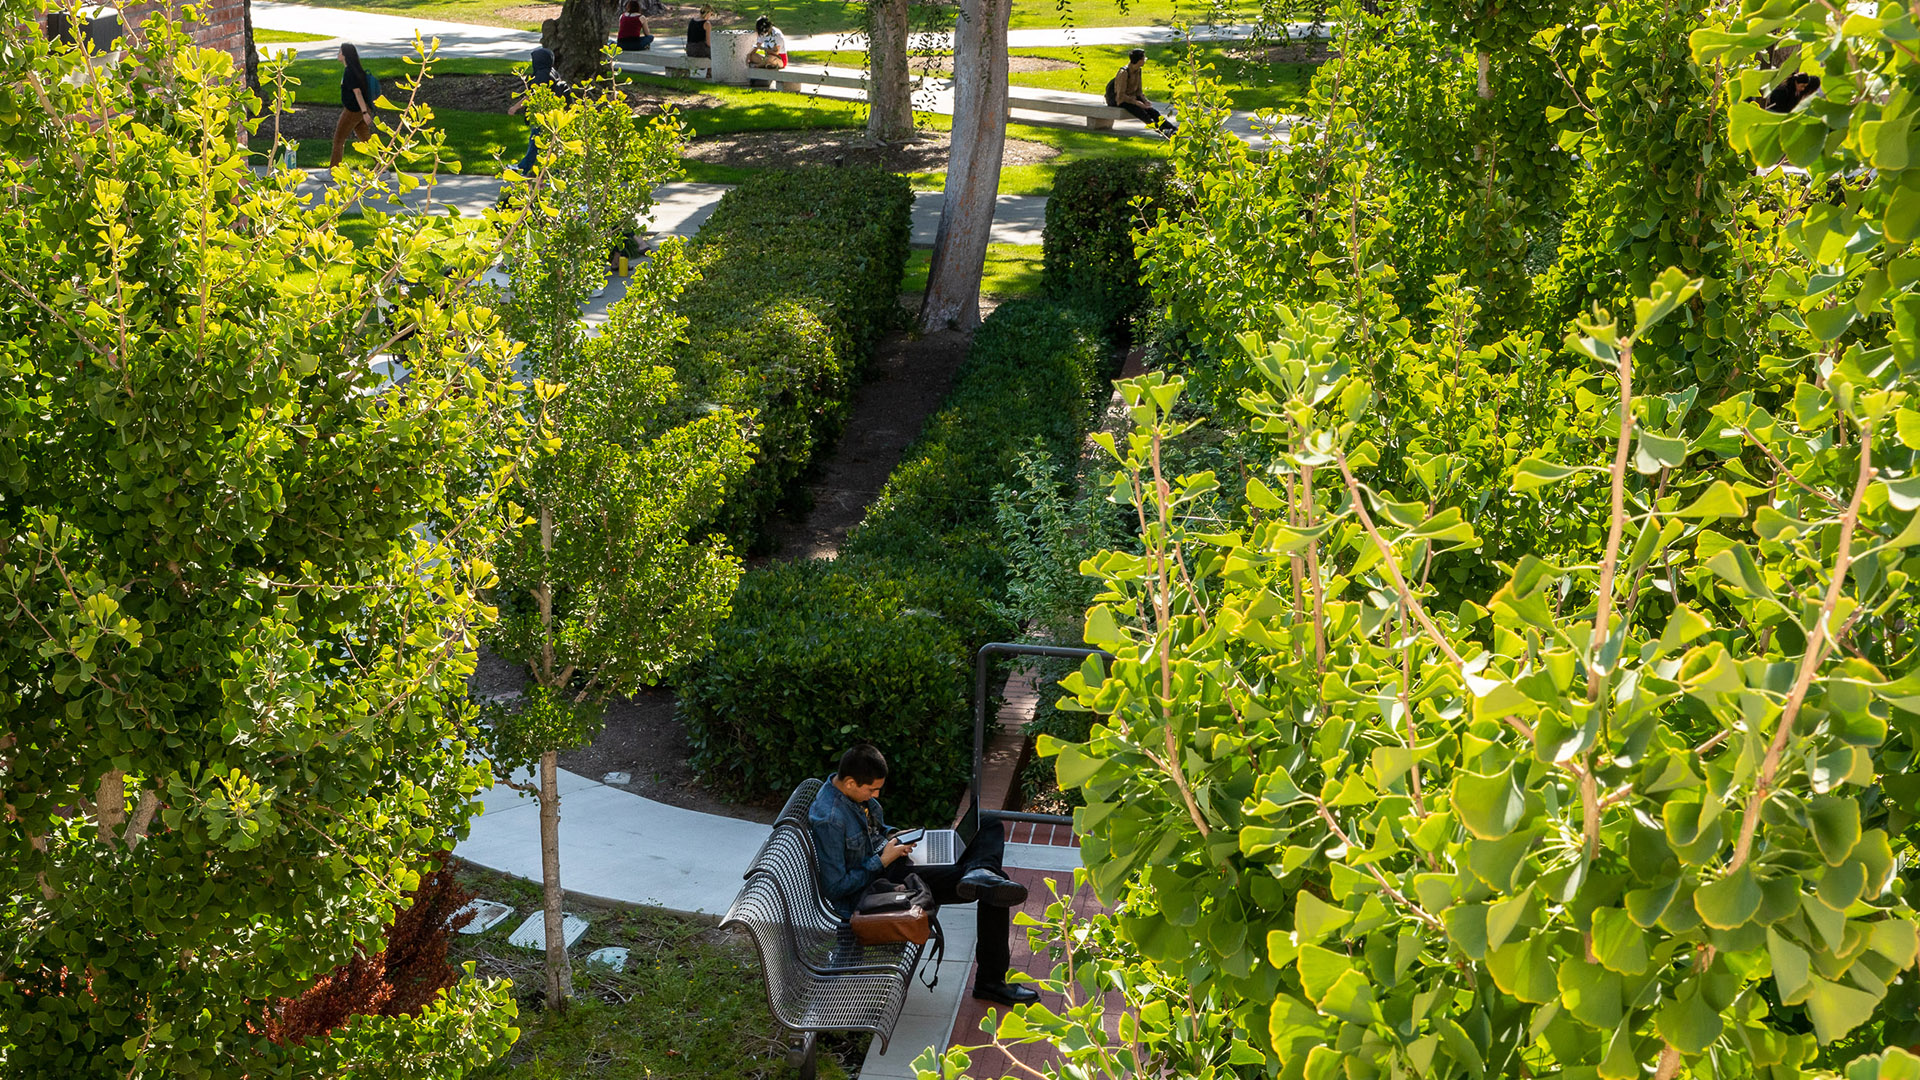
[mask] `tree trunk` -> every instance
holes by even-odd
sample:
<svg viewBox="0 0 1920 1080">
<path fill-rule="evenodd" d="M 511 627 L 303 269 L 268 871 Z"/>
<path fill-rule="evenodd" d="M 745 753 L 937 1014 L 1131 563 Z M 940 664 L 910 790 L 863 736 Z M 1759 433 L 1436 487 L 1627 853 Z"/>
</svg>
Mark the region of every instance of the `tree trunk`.
<svg viewBox="0 0 1920 1080">
<path fill-rule="evenodd" d="M 251 0 L 246 0 L 242 9 L 244 63 L 244 75 L 247 86 L 258 98 L 261 89 L 258 72 L 258 53 L 255 40 L 251 6 Z"/>
<path fill-rule="evenodd" d="M 870 0 L 871 16 L 869 29 L 870 109 L 867 127 L 869 141 L 881 144 L 899 143 L 910 139 L 914 132 L 908 61 L 909 0 Z"/>
<path fill-rule="evenodd" d="M 607 44 L 617 19 L 617 8 L 614 0 L 566 0 L 559 16 L 553 49 L 556 55 L 556 72 L 561 79 L 576 83 L 590 82 L 600 77 L 606 64 L 600 50 Z"/>
<path fill-rule="evenodd" d="M 955 101 L 951 153 L 943 205 L 920 322 L 924 332 L 946 328 L 971 329 L 979 323 L 979 292 L 995 206 L 1004 148 L 1008 89 L 1008 29 L 1011 0 L 962 0 L 955 36 Z"/>
<path fill-rule="evenodd" d="M 557 789 L 557 752 L 547 751 L 540 757 L 540 833 L 543 885 L 545 944 L 546 1007 L 551 1010 L 565 1010 L 571 985 L 571 968 L 565 945 L 558 848 L 559 796 Z"/>
</svg>

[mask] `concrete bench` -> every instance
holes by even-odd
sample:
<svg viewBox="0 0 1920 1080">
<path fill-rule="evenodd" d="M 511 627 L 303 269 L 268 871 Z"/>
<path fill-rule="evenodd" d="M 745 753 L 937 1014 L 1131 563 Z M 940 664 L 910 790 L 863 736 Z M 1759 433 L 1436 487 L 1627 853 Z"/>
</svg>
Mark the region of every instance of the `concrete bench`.
<svg viewBox="0 0 1920 1080">
<path fill-rule="evenodd" d="M 708 59 L 688 56 L 683 52 L 672 52 L 655 49 L 623 51 L 617 63 L 622 64 L 640 64 L 662 68 L 669 77 L 707 77 L 712 66 Z"/>
<path fill-rule="evenodd" d="M 1047 97 L 1030 96 L 1010 93 L 1008 99 L 1009 115 L 1015 109 L 1033 112 L 1052 113 L 1085 117 L 1090 130 L 1111 130 L 1115 120 L 1132 119 L 1132 115 L 1120 108 L 1099 103 L 1068 101 Z"/>
<path fill-rule="evenodd" d="M 1082 102 L 1014 93 L 1010 93 L 1008 99 L 1009 119 L 1014 109 L 1032 112 L 1084 117 L 1088 128 L 1094 130 L 1110 130 L 1115 120 L 1132 119 L 1131 115 L 1122 109 L 1095 102 Z M 869 84 L 862 77 L 837 74 L 827 71 L 789 67 L 785 69 L 749 68 L 749 78 L 757 83 L 766 83 L 776 90 L 793 90 L 808 85 L 867 90 Z"/>
<path fill-rule="evenodd" d="M 787 84 L 828 86 L 840 88 L 866 90 L 867 81 L 857 76 L 839 75 L 826 71 L 788 67 L 784 69 L 750 67 L 748 71 L 749 79 L 754 82 L 767 82 L 776 90 L 787 90 Z"/>
</svg>

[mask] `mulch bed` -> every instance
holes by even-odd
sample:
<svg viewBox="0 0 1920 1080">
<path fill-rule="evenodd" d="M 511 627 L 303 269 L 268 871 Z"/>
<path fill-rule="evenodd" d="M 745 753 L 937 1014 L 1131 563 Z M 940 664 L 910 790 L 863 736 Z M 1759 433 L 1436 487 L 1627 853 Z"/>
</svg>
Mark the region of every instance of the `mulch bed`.
<svg viewBox="0 0 1920 1080">
<path fill-rule="evenodd" d="M 919 172 L 945 170 L 949 155 L 949 135 L 943 132 L 924 132 L 910 144 L 880 147 L 866 144 L 864 130 L 853 129 L 747 132 L 694 139 L 686 149 L 686 157 L 710 163 L 740 167 L 771 167 L 805 165 L 876 165 L 892 171 Z M 1036 164 L 1058 156 L 1058 149 L 1044 144 L 1008 138 L 1003 163 L 1007 166 Z"/>
<path fill-rule="evenodd" d="M 1079 66 L 1072 62 L 1047 57 L 1012 54 L 1009 58 L 1009 73 L 1014 74 L 1042 72 L 1073 69 Z M 917 55 L 909 57 L 909 69 L 918 74 L 952 75 L 953 71 L 953 58 L 951 54 Z M 855 54 L 857 63 L 859 54 Z"/>
</svg>

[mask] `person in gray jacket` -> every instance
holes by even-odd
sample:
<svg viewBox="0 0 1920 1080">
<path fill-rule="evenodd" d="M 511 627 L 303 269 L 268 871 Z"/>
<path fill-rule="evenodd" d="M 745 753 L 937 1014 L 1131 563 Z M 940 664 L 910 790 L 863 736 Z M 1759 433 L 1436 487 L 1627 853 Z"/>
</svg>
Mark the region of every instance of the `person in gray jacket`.
<svg viewBox="0 0 1920 1080">
<path fill-rule="evenodd" d="M 888 768 L 883 753 L 867 743 L 848 749 L 809 809 L 809 824 L 817 852 L 823 894 L 844 919 L 871 882 L 880 879 L 902 882 L 909 871 L 920 875 L 940 905 L 977 901 L 977 969 L 972 996 L 1007 1005 L 1037 1002 L 1039 994 L 1029 985 L 1008 985 L 1011 922 L 1008 910 L 1025 902 L 1028 888 L 1006 876 L 1003 868 L 1004 826 L 998 819 L 982 813 L 979 829 L 954 866 L 915 868 L 907 858 L 914 845 L 901 843 L 887 826 L 878 795 L 885 785 Z"/>
</svg>

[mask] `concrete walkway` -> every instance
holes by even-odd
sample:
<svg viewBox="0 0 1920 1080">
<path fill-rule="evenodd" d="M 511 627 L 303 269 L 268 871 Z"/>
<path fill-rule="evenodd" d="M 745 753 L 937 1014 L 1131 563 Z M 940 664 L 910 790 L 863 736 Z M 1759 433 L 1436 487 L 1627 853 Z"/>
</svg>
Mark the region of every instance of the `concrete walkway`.
<svg viewBox="0 0 1920 1080">
<path fill-rule="evenodd" d="M 416 34 L 423 45 L 438 37 L 440 56 L 523 59 L 540 43 L 538 34 L 486 26 L 257 0 L 252 7 L 256 27 L 330 36 L 323 42 L 264 46 L 269 51 L 290 50 L 302 58 L 333 58 L 341 41 L 352 41 L 363 57 L 412 56 L 416 51 Z M 1184 39 L 1177 31 L 1166 27 L 1106 27 L 1071 29 L 1034 29 L 1009 32 L 1010 47 L 1062 47 L 1076 45 L 1159 43 Z M 1253 113 L 1235 112 L 1225 125 L 1229 131 L 1256 147 L 1285 138 L 1294 118 L 1280 117 L 1277 124 L 1261 123 Z M 789 38 L 791 51 L 864 51 L 864 34 L 849 33 Z M 915 95 L 915 109 L 946 115 L 953 113 L 952 80 L 926 78 Z M 1082 104 L 1105 104 L 1101 95 L 1015 86 L 1017 95 Z M 802 95 L 842 100 L 865 100 L 863 89 L 789 84 Z M 1010 118 L 1017 123 L 1080 127 L 1076 120 L 1063 125 L 1061 115 L 1016 108 Z M 1195 40 L 1231 40 L 1249 35 L 1254 27 L 1240 25 L 1196 29 Z M 798 69 L 861 77 L 864 69 L 851 67 L 796 65 Z M 1151 136 L 1142 125 L 1125 119 L 1113 129 L 1116 135 Z M 622 62 L 617 65 L 628 71 L 656 71 L 653 66 Z M 672 50 L 680 48 L 680 38 L 665 37 L 659 47 Z M 1305 24 L 1289 24 L 1288 32 L 1303 34 L 1311 29 Z"/>
<path fill-rule="evenodd" d="M 560 872 L 567 891 L 593 899 L 658 908 L 694 918 L 716 919 L 724 915 L 739 889 L 742 875 L 770 831 L 767 825 L 672 807 L 560 769 Z M 910 1062 L 928 1047 L 945 1050 L 971 988 L 976 939 L 974 904 L 947 906 L 940 914 L 948 945 L 931 991 L 916 977 L 884 1055 L 874 1040 L 861 1076 L 879 1080 L 911 1078 Z M 538 802 L 513 789 L 497 786 L 482 796 L 482 812 L 453 854 L 472 863 L 534 881 L 541 880 Z M 1080 864 L 1078 847 L 1008 842 L 1004 864 L 1009 867 L 1067 873 Z M 1044 892 L 1028 902 L 1045 906 Z"/>
<path fill-rule="evenodd" d="M 655 192 L 656 202 L 649 220 L 649 234 L 657 240 L 675 236 L 691 238 L 697 232 L 732 185 L 684 182 L 660 185 Z M 397 205 L 412 210 L 456 208 L 462 216 L 475 216 L 496 204 L 505 181 L 497 177 L 450 173 L 439 177 L 433 185 L 421 185 L 397 199 Z M 999 195 L 990 240 L 994 243 L 1037 245 L 1042 244 L 1047 196 Z M 912 245 L 930 248 L 935 241 L 944 199 L 940 192 L 915 192 L 912 214 Z M 298 192 L 317 197 L 326 190 L 326 169 L 313 169 Z M 383 204 L 381 209 L 392 209 L 393 204 Z"/>
<path fill-rule="evenodd" d="M 539 44 L 538 33 L 480 25 L 265 0 L 255 0 L 252 7 L 255 28 L 324 35 L 324 42 L 263 45 L 269 51 L 291 50 L 299 57 L 331 57 L 341 41 L 353 42 L 363 56 L 411 55 L 415 31 L 425 38 L 440 37 L 442 55 L 503 57 L 526 53 Z M 1257 28 L 1252 23 L 1193 27 L 1190 34 L 1165 26 L 1039 28 L 1009 30 L 1009 47 L 1022 48 L 1161 44 L 1191 39 L 1198 41 L 1234 40 L 1251 36 Z M 852 32 L 788 36 L 789 51 L 803 52 L 865 49 L 865 34 Z M 1283 30 L 1296 37 L 1311 32 L 1310 24 L 1290 23 Z M 951 33 L 927 46 L 951 48 Z M 674 48 L 681 39 L 676 35 L 664 35 L 661 44 Z"/>
</svg>

